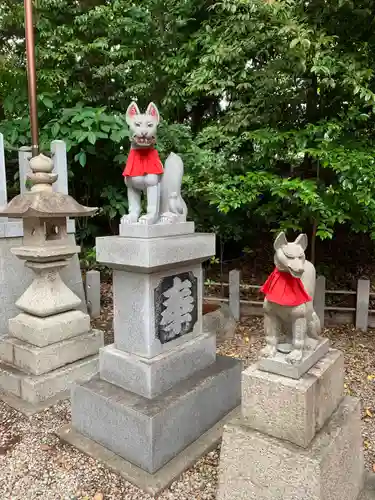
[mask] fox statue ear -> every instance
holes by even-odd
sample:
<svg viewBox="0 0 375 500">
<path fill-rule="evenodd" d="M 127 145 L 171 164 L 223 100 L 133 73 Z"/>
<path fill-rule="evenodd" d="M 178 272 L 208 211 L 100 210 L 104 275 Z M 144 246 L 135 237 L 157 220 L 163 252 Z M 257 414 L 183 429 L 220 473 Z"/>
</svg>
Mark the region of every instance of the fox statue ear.
<svg viewBox="0 0 375 500">
<path fill-rule="evenodd" d="M 152 116 L 157 122 L 158 124 L 160 121 L 160 117 L 159 112 L 156 106 L 153 102 L 150 102 L 147 108 L 146 113 L 148 115 Z"/>
<path fill-rule="evenodd" d="M 281 247 L 287 245 L 287 243 L 288 243 L 284 232 L 280 232 L 276 238 L 274 243 L 274 247 L 275 251 L 279 250 Z"/>
<path fill-rule="evenodd" d="M 128 107 L 126 113 L 126 121 L 128 125 L 129 125 L 133 118 L 140 113 L 139 109 L 136 103 L 136 102 L 133 101 Z"/>
<path fill-rule="evenodd" d="M 303 251 L 305 251 L 308 245 L 308 239 L 307 235 L 303 233 L 304 234 L 301 234 L 296 238 L 295 243 L 296 244 L 300 245 L 302 247 Z"/>
</svg>

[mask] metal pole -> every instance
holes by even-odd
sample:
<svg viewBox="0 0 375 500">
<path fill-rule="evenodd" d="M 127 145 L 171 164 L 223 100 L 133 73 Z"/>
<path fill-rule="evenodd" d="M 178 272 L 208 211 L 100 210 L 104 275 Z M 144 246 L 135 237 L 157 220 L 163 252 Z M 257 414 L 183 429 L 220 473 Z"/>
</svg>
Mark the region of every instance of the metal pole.
<svg viewBox="0 0 375 500">
<path fill-rule="evenodd" d="M 28 85 L 30 117 L 32 145 L 32 156 L 37 156 L 39 152 L 38 122 L 37 99 L 36 77 L 35 58 L 35 48 L 33 23 L 32 0 L 24 0 L 25 18 L 25 28 L 26 50 L 27 63 Z"/>
</svg>

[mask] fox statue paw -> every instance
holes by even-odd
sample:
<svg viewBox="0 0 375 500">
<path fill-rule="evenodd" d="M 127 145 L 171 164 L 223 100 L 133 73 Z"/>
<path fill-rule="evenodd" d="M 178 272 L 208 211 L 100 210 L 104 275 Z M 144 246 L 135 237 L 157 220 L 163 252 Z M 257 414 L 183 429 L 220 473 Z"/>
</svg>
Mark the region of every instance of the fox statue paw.
<svg viewBox="0 0 375 500">
<path fill-rule="evenodd" d="M 303 351 L 298 349 L 293 349 L 286 357 L 286 361 L 292 365 L 297 364 L 302 360 L 303 355 Z"/>
<path fill-rule="evenodd" d="M 133 224 L 138 222 L 138 220 L 139 216 L 136 214 L 126 214 L 128 215 L 124 215 L 121 219 L 121 223 L 128 224 Z"/>
<path fill-rule="evenodd" d="M 271 358 L 275 356 L 277 352 L 277 350 L 276 346 L 272 345 L 267 345 L 266 347 L 262 349 L 260 353 L 261 355 L 262 356 L 266 358 Z"/>
</svg>

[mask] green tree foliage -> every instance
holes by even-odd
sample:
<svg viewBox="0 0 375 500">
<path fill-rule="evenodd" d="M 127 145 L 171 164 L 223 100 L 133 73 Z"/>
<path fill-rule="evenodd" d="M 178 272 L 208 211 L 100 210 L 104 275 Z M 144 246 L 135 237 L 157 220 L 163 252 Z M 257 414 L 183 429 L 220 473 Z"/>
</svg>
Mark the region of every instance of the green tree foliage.
<svg viewBox="0 0 375 500">
<path fill-rule="evenodd" d="M 150 99 L 157 103 L 165 120 L 160 130 L 159 148 L 163 159 L 172 149 L 182 154 L 186 165 L 185 194 L 200 228 L 219 231 L 223 239 L 242 238 L 253 228 L 314 230 L 319 238 L 331 238 L 338 224 L 347 224 L 350 230 L 368 232 L 375 238 L 374 95 L 375 89 L 373 72 L 375 51 L 374 6 L 370 0 L 279 0 L 136 0 L 131 3 L 121 0 L 36 0 L 35 7 L 40 122 L 42 148 L 53 138 L 63 138 L 68 144 L 73 192 L 80 200 L 102 207 L 102 218 L 109 223 L 126 209 L 121 172 L 128 144 L 124 113 L 130 99 L 137 99 L 143 108 Z M 29 142 L 23 34 L 23 1 L 3 0 L 0 10 L 0 130 L 5 134 L 8 151 Z M 96 228 L 89 226 L 83 236 Z"/>
<path fill-rule="evenodd" d="M 317 234 L 322 238 L 331 237 L 336 224 L 348 222 L 353 230 L 374 232 L 374 160 L 373 125 L 374 91 L 373 68 L 374 46 L 372 1 L 354 2 L 342 0 L 322 1 L 306 1 L 289 0 L 276 2 L 223 0 L 212 8 L 213 14 L 201 29 L 206 35 L 202 44 L 200 63 L 189 76 L 188 91 L 192 94 L 225 95 L 229 105 L 216 121 L 201 131 L 198 139 L 203 145 L 223 151 L 229 165 L 226 180 L 214 179 L 212 192 L 216 193 L 215 202 L 224 213 L 245 207 L 264 224 L 275 226 L 280 221 L 285 228 L 299 229 L 317 223 Z"/>
</svg>

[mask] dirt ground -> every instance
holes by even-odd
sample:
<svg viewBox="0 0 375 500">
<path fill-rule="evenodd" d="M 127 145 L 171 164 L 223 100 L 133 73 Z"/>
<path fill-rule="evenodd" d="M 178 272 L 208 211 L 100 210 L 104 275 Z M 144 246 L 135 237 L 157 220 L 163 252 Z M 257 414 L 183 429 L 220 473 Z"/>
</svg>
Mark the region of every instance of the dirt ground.
<svg viewBox="0 0 375 500">
<path fill-rule="evenodd" d="M 41 413 L 29 418 L 23 416 L 3 403 L 0 403 L 0 499 L 5 500 L 102 500 L 148 500 L 150 497 L 105 468 L 99 463 L 60 441 L 54 432 L 70 420 L 70 401 L 64 401 Z M 350 326 L 326 329 L 324 335 L 329 337 L 333 346 L 344 351 L 346 364 L 345 385 L 346 393 L 360 398 L 362 402 L 363 443 L 367 470 L 375 472 L 375 334 L 373 330 L 363 333 Z M 219 448 L 204 457 L 192 468 L 186 472 L 161 495 L 160 500 L 214 500 L 216 495 Z M 260 318 L 245 319 L 238 325 L 234 338 L 219 346 L 218 353 L 243 359 L 246 366 L 255 361 L 257 354 L 263 343 L 262 322 Z M 94 326 L 105 330 L 106 343 L 112 342 L 112 303 L 109 285 L 103 284 L 103 305 L 101 317 L 94 321 Z"/>
</svg>

